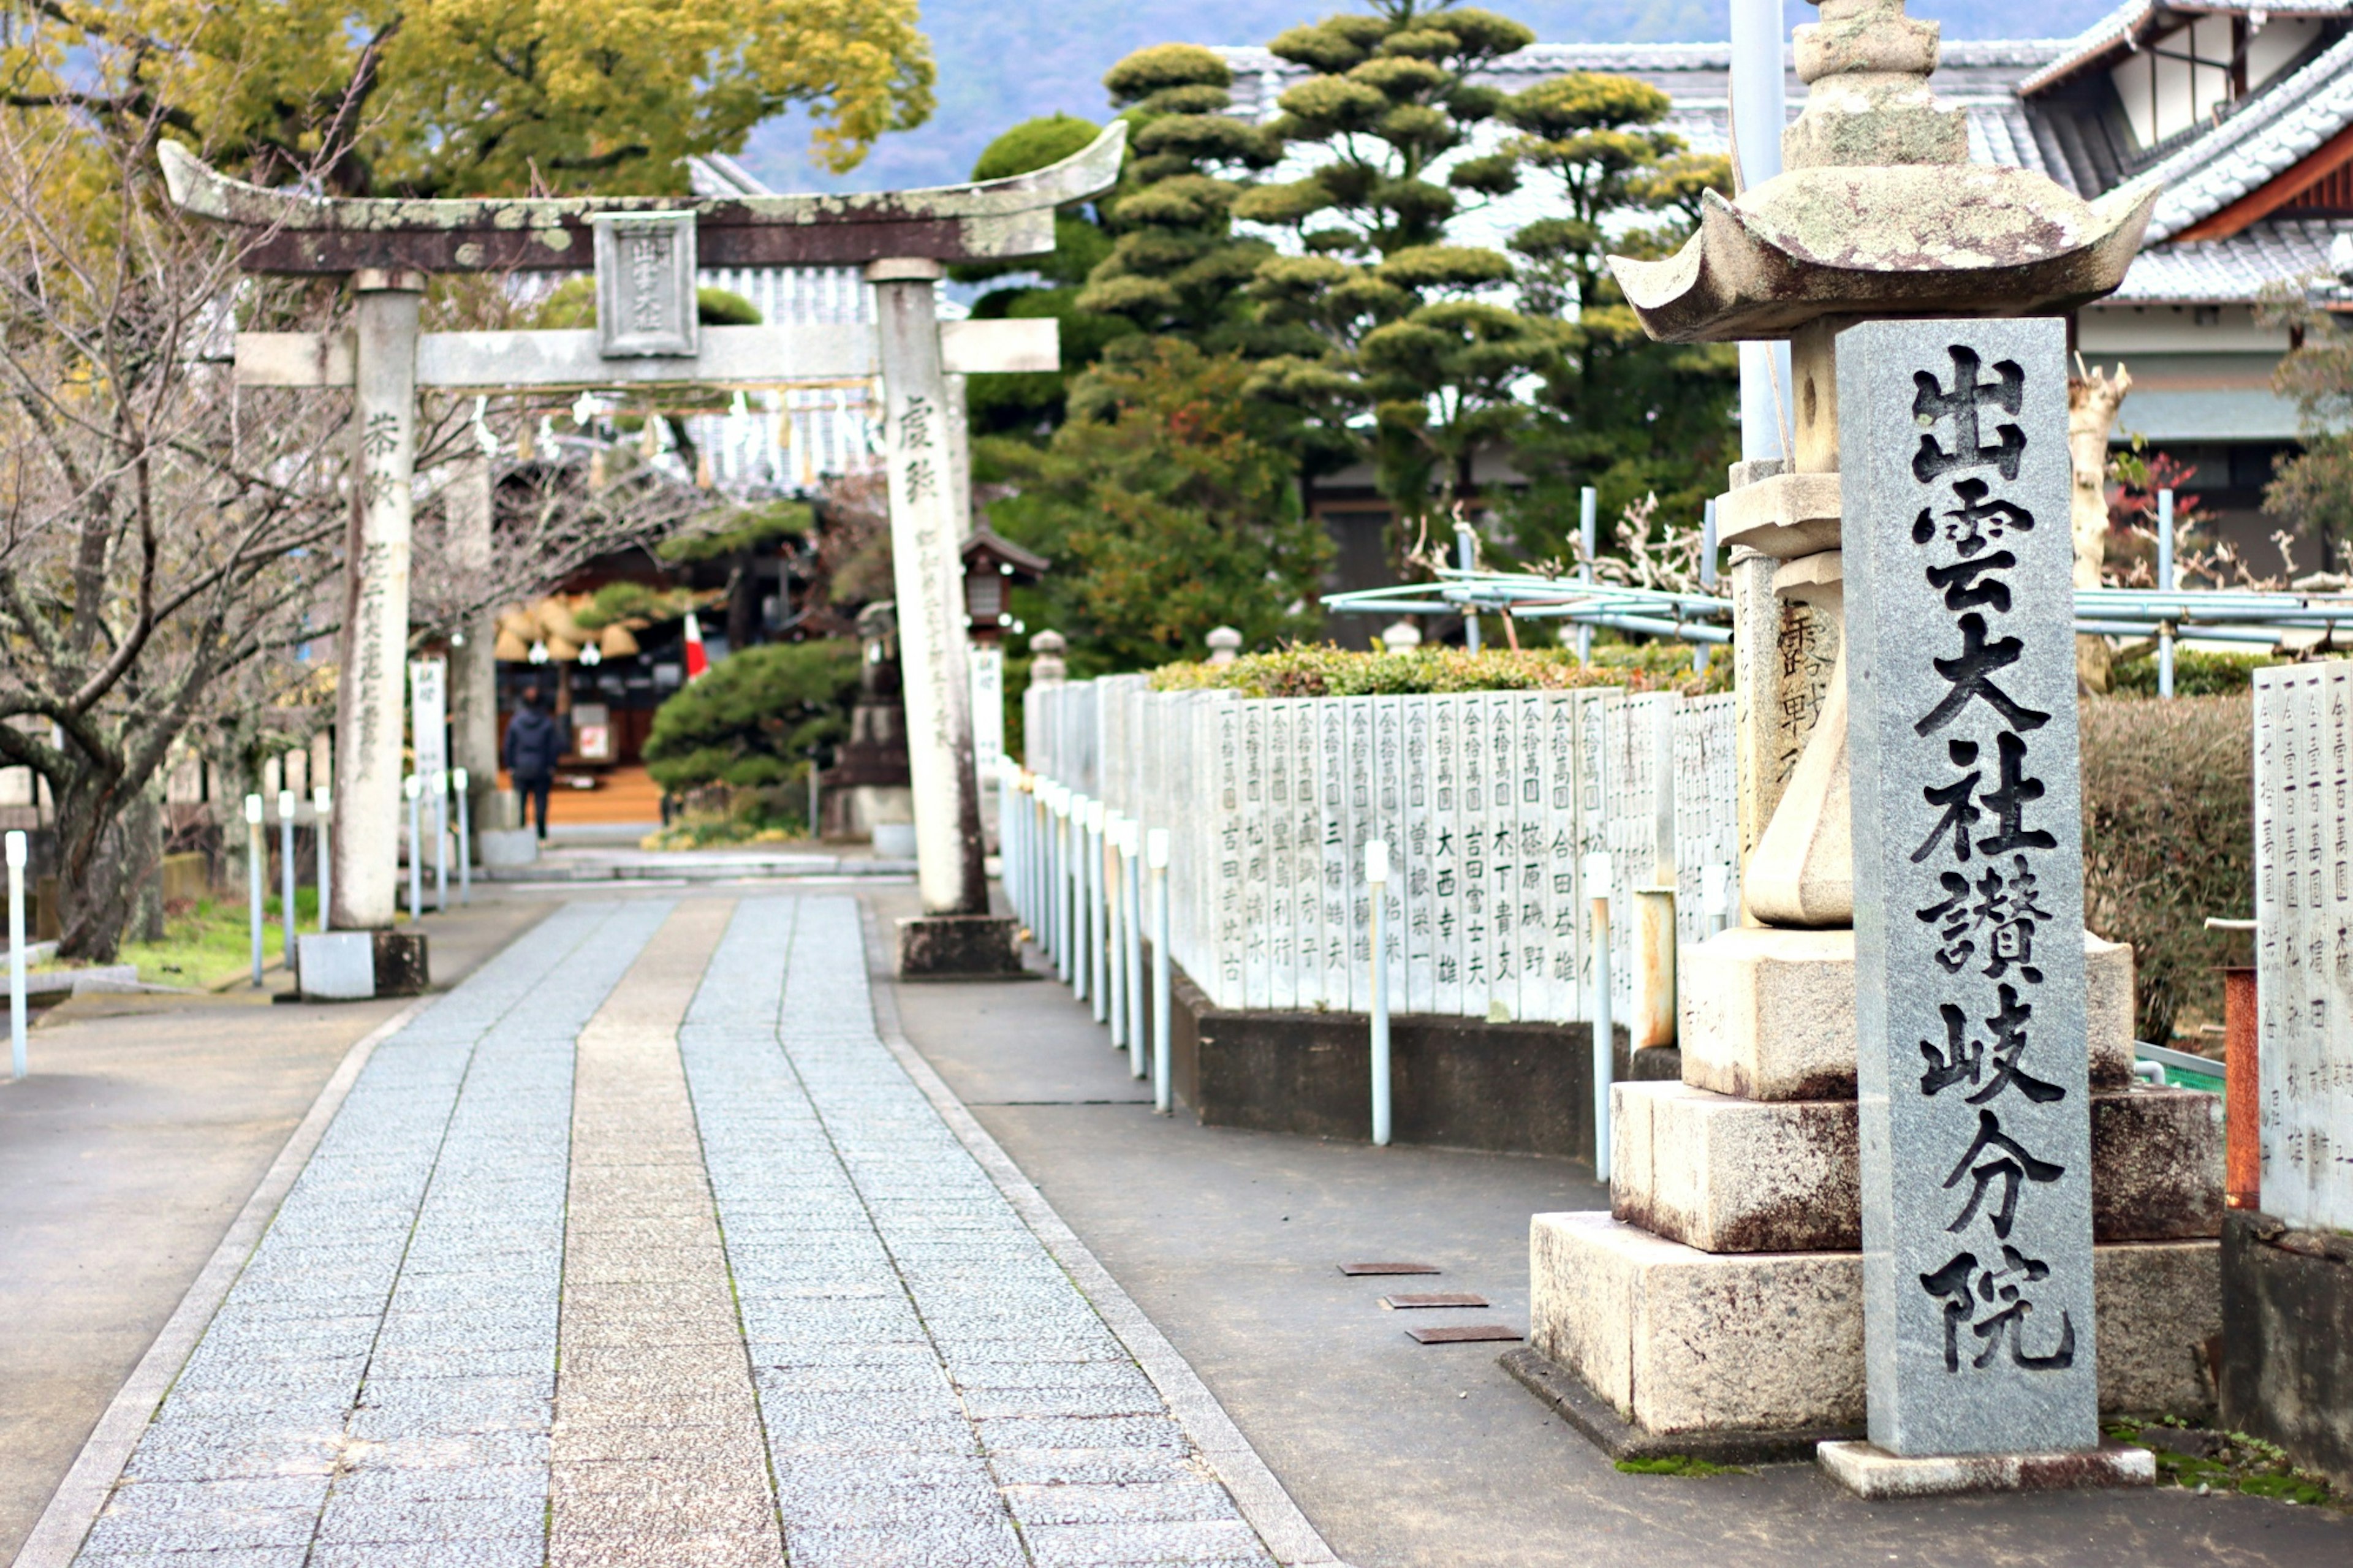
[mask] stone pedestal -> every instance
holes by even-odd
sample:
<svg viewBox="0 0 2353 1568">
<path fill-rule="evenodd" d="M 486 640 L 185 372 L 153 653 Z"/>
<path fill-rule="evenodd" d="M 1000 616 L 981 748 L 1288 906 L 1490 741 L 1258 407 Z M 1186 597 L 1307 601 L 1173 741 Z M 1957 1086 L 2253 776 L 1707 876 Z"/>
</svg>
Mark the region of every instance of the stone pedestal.
<svg viewBox="0 0 2353 1568">
<path fill-rule="evenodd" d="M 1579 1380 L 1629 1425 L 1655 1436 L 1749 1435 L 1764 1446 L 1785 1433 L 1861 1432 L 1865 1415 L 1861 1252 L 1708 1253 L 1650 1233 L 1598 1212 L 1538 1215 L 1532 1219 L 1529 1347 Z M 2215 1401 L 2207 1343 L 2221 1331 L 2217 1240 L 2102 1243 L 2093 1249 L 2099 1394 L 2104 1413 L 2205 1416 Z"/>
<path fill-rule="evenodd" d="M 1697 1087 L 1761 1100 L 1851 1099 L 1856 1092 L 1854 939 L 1852 930 L 1780 930 L 1751 927 L 1731 929 L 1683 951 L 1678 963 L 1684 1080 Z M 2086 933 L 2084 940 L 2091 1081 L 2094 1088 L 2121 1088 L 2132 1079 L 2132 950 Z"/>
<path fill-rule="evenodd" d="M 1861 1435 L 1866 1412 L 1852 932 L 1734 929 L 1682 952 L 1682 1081 L 1619 1084 L 1614 1090 L 1613 1214 L 1537 1215 L 1532 1224 L 1530 1342 L 1510 1371 L 1616 1457 L 1677 1451 L 1731 1460 L 1800 1458 L 1820 1438 Z M 2092 1072 L 2094 1279 L 2100 1408 L 2110 1413 L 2206 1417 L 2216 1401 L 2211 1345 L 2221 1332 L 2221 1121 L 2217 1096 L 2135 1086 L 2131 1077 L 2132 950 L 2084 938 Z M 1879 1495 L 1995 1484 L 1977 1473 L 1893 1471 L 1874 1461 L 1862 1483 Z"/>
<path fill-rule="evenodd" d="M 2149 1449 L 2106 1443 L 2094 1449 L 2044 1453 L 2027 1452 L 1950 1457 L 1899 1458 L 1862 1440 L 1821 1443 L 1817 1453 L 1825 1471 L 1861 1498 L 1875 1500 L 1984 1492 L 2047 1491 L 2155 1484 L 2155 1460 Z"/>
<path fill-rule="evenodd" d="M 947 915 L 908 918 L 899 921 L 899 978 L 904 981 L 985 980 L 1020 979 L 1028 974 L 1020 961 L 1016 920 L 1010 917 Z"/>
<path fill-rule="evenodd" d="M 2326 1476 L 2337 1488 L 2353 1489 L 2353 1235 L 2291 1228 L 2269 1215 L 2239 1209 L 2230 1215 L 2223 1245 L 2223 1346 L 2221 1402 L 2224 1424 L 2279 1445 L 2297 1465 Z"/>
</svg>

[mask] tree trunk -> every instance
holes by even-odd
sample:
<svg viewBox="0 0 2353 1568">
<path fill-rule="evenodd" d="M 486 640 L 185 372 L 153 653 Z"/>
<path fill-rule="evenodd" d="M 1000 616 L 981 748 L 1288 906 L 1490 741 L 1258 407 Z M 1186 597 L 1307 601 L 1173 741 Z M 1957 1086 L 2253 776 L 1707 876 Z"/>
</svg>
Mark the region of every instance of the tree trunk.
<svg viewBox="0 0 2353 1568">
<path fill-rule="evenodd" d="M 124 801 L 119 796 L 76 791 L 59 798 L 57 826 L 58 839 L 59 956 L 111 963 L 141 901 L 142 890 L 156 878 L 162 847 L 160 815 L 148 792 L 140 789 Z"/>
<path fill-rule="evenodd" d="M 2085 368 L 2079 357 L 2078 368 L 2085 373 L 2069 379 L 2069 450 L 2073 473 L 2071 524 L 2074 563 L 2073 586 L 2094 589 L 2102 584 L 2109 516 L 2105 487 L 2108 438 L 2119 406 L 2132 385 L 2128 370 L 2120 363 L 2114 372 Z M 2080 635 L 2076 639 L 2078 684 L 2089 692 L 2105 693 L 2109 687 L 2111 651 L 2105 637 Z"/>
</svg>

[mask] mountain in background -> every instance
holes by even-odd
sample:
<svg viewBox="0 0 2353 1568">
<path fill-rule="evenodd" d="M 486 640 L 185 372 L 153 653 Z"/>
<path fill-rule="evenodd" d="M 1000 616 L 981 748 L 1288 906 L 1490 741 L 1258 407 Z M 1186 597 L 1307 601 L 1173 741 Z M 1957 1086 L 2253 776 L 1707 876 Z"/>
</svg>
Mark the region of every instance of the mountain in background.
<svg viewBox="0 0 2353 1568">
<path fill-rule="evenodd" d="M 774 189 L 791 192 L 877 190 L 955 184 L 967 178 L 979 152 L 1000 132 L 1026 118 L 1061 111 L 1101 121 L 1108 112 L 1099 79 L 1123 55 L 1151 44 L 1263 45 L 1284 28 L 1345 8 L 1331 0 L 1125 0 L 1107 5 L 1066 0 L 923 0 L 922 20 L 938 61 L 937 110 L 926 125 L 884 137 L 862 164 L 846 176 L 831 176 L 808 163 L 806 121 L 796 116 L 771 121 L 754 133 L 741 161 Z M 1655 42 L 1718 40 L 1729 36 L 1725 0 L 1485 0 L 1486 7 L 1524 22 L 1545 42 Z M 2114 7 L 2112 0 L 1913 0 L 1910 15 L 1940 20 L 1948 38 L 2072 37 Z M 1811 17 L 1803 0 L 1784 0 L 1792 25 Z"/>
</svg>

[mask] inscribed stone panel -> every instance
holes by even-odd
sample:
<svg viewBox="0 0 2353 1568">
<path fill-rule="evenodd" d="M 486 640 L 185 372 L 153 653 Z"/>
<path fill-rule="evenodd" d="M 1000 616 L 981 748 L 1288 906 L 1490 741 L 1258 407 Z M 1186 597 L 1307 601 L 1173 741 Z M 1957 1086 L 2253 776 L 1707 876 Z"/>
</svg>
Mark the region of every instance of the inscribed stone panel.
<svg viewBox="0 0 2353 1568">
<path fill-rule="evenodd" d="M 1292 773 L 1294 761 L 1291 735 L 1297 700 L 1270 700 L 1260 704 L 1266 709 L 1266 793 L 1264 827 L 1268 861 L 1267 904 L 1270 1006 L 1286 1011 L 1297 1006 L 1296 921 L 1295 903 L 1297 889 L 1293 853 Z"/>
<path fill-rule="evenodd" d="M 1243 888 L 1241 915 L 1243 1005 L 1261 1010 L 1271 1005 L 1271 905 L 1269 888 L 1271 870 L 1268 824 L 1269 709 L 1266 700 L 1255 700 L 1236 703 L 1240 721 L 1241 828 Z"/>
<path fill-rule="evenodd" d="M 1482 694 L 1467 694 L 1461 699 L 1458 841 L 1463 892 L 1461 912 L 1462 967 L 1461 1015 L 1481 1019 L 1488 1016 L 1493 984 L 1488 877 L 1489 858 L 1489 726 L 1486 697 Z"/>
<path fill-rule="evenodd" d="M 1398 1004 L 1409 1013 L 1429 1014 L 1435 1009 L 1434 921 L 1432 772 L 1433 715 L 1430 697 L 1410 696 L 1399 700 L 1403 717 L 1403 831 L 1398 875 L 1405 889 L 1405 956 Z"/>
<path fill-rule="evenodd" d="M 1317 837 L 1321 859 L 1321 879 L 1318 891 L 1323 997 L 1328 1008 L 1345 1011 L 1349 995 L 1348 921 L 1349 875 L 1346 836 L 1347 752 L 1345 717 L 1341 700 L 1326 699 L 1316 703 L 1318 817 Z"/>
<path fill-rule="evenodd" d="M 1322 856 L 1317 763 L 1317 715 L 1323 699 L 1285 700 L 1293 713 L 1292 729 L 1293 785 L 1289 816 L 1293 852 L 1294 978 L 1296 1005 L 1307 1009 L 1326 1005 L 1328 995 L 1324 985 L 1322 929 Z"/>
<path fill-rule="evenodd" d="M 1430 698 L 1431 719 L 1431 940 L 1433 990 L 1432 1012 L 1443 1016 L 1462 1015 L 1462 983 L 1463 860 L 1461 848 L 1461 715 L 1467 697 L 1451 694 Z"/>
<path fill-rule="evenodd" d="M 2353 1229 L 2353 766 L 2347 751 L 2353 735 L 2353 667 L 2333 662 L 2256 671 L 2257 968 L 2263 1207 L 2301 1228 Z"/>
<path fill-rule="evenodd" d="M 1242 788 L 1241 740 L 1243 703 L 1229 700 L 1217 705 L 1215 731 L 1214 873 L 1216 889 L 1216 994 L 1219 1005 L 1230 1008 L 1245 1005 L 1244 959 L 1244 828 L 1241 799 Z"/>
<path fill-rule="evenodd" d="M 1869 322 L 1843 332 L 1837 345 L 1851 717 L 1866 1360 L 1872 1440 L 1899 1455 L 2084 1449 L 2099 1441 L 2091 1270 L 2090 1147 L 2072 573 L 2063 322 L 2046 320 Z"/>
</svg>

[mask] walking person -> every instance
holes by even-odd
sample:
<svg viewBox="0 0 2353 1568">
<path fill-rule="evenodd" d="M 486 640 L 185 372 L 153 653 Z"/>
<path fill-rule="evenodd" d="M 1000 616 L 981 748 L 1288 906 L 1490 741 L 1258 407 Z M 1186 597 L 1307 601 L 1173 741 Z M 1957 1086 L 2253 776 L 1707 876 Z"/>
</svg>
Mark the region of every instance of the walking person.
<svg viewBox="0 0 2353 1568">
<path fill-rule="evenodd" d="M 562 755 L 570 749 L 565 721 L 544 711 L 539 689 L 534 685 L 523 689 L 522 706 L 510 721 L 501 744 L 501 763 L 508 769 L 517 802 L 519 825 L 530 826 L 535 802 L 537 837 L 543 841 L 547 837 L 547 816 L 555 767 Z"/>
</svg>

